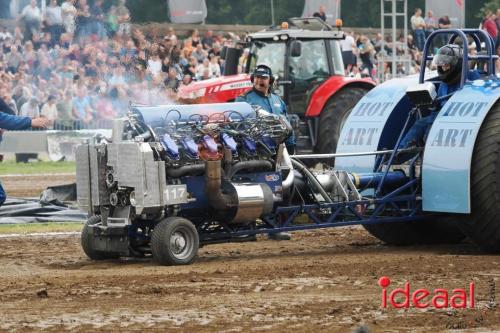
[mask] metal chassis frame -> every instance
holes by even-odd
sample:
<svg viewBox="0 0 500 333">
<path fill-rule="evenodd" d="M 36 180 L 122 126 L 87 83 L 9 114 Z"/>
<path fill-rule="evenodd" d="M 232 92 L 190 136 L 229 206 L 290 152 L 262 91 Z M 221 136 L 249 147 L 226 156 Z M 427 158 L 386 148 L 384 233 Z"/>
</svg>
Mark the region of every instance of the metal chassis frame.
<svg viewBox="0 0 500 333">
<path fill-rule="evenodd" d="M 411 222 L 428 219 L 430 215 L 419 215 L 422 211 L 422 205 L 418 191 L 420 187 L 420 179 L 412 175 L 410 179 L 404 184 L 386 194 L 380 192 L 380 186 L 378 191 L 379 198 L 373 198 L 345 202 L 310 204 L 290 206 L 278 206 L 272 214 L 264 217 L 261 225 L 239 226 L 229 225 L 217 222 L 216 231 L 205 230 L 205 224 L 197 226 L 201 244 L 206 244 L 241 240 L 245 236 L 260 234 L 272 234 L 282 232 L 328 228 L 335 227 L 395 222 Z M 304 224 L 294 224 L 294 219 L 300 214 L 305 214 L 309 217 L 311 222 Z M 384 155 L 391 152 L 390 165 L 396 151 L 387 151 L 375 152 L 371 154 Z M 392 216 L 382 215 L 387 208 L 391 208 Z M 417 158 L 411 158 L 410 167 L 415 164 Z M 358 209 L 363 207 L 368 209 L 363 214 Z M 330 213 L 326 214 L 321 212 L 330 209 Z M 383 179 L 379 185 L 383 185 Z"/>
<path fill-rule="evenodd" d="M 209 244 L 244 241 L 257 234 L 272 234 L 282 232 L 318 229 L 347 226 L 397 222 L 413 222 L 428 219 L 430 215 L 422 215 L 422 203 L 419 191 L 421 179 L 411 172 L 407 182 L 388 193 L 382 191 L 386 172 L 379 185 L 374 191 L 373 197 L 367 195 L 367 199 L 331 203 L 323 202 L 312 204 L 305 204 L 290 206 L 278 205 L 272 213 L 262 218 L 262 222 L 243 225 L 234 225 L 216 221 L 208 221 L 201 223 L 195 223 L 199 236 L 200 246 Z M 399 138 L 394 150 L 388 150 L 358 153 L 310 155 L 296 155 L 295 158 L 327 158 L 343 156 L 351 156 L 376 155 L 381 156 L 390 166 L 398 150 Z M 412 170 L 421 151 L 414 151 L 407 149 L 402 149 L 398 151 L 417 153 L 409 161 L 410 170 Z M 300 214 L 305 214 L 310 218 L 308 223 L 295 224 L 294 219 Z M 146 221 L 134 225 L 140 228 L 154 226 Z M 129 228 L 128 236 L 132 238 L 138 234 Z M 391 215 L 382 215 L 390 210 Z M 142 239 L 144 239 L 144 235 L 140 235 Z"/>
<path fill-rule="evenodd" d="M 375 190 L 373 198 L 343 202 L 308 204 L 292 206 L 278 206 L 273 213 L 263 218 L 264 225 L 241 228 L 220 223 L 223 232 L 207 232 L 202 226 L 197 226 L 201 244 L 205 244 L 235 240 L 242 237 L 265 233 L 270 234 L 292 231 L 317 229 L 343 226 L 362 225 L 392 222 L 412 222 L 427 219 L 430 215 L 421 215 L 422 209 L 422 202 L 418 192 L 420 185 L 420 177 L 416 177 L 413 172 L 409 175 L 410 179 L 404 184 L 387 194 L 383 193 L 383 187 L 389 168 L 398 152 L 416 152 L 409 149 L 397 149 L 414 110 L 409 114 L 393 150 L 386 150 L 371 152 L 332 154 L 320 154 L 300 155 L 290 156 L 294 158 L 326 158 L 348 156 L 376 155 L 381 158 L 378 168 L 382 165 L 382 162 L 386 160 L 385 156 L 388 155 L 387 166 L 381 181 Z M 294 226 L 293 221 L 301 213 L 307 215 L 313 222 Z M 413 170 L 418 157 L 421 153 L 420 149 L 409 161 L 410 170 Z M 392 208 L 392 216 L 380 215 L 386 211 L 386 207 Z M 369 214 L 361 214 L 358 208 L 370 208 Z M 325 210 L 330 210 L 330 214 L 320 214 Z"/>
</svg>

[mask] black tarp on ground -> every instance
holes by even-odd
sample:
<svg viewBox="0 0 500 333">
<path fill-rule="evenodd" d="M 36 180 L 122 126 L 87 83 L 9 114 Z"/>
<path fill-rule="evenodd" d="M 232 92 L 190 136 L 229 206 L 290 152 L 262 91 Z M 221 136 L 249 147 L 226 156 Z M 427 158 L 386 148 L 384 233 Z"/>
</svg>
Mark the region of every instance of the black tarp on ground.
<svg viewBox="0 0 500 333">
<path fill-rule="evenodd" d="M 87 213 L 81 211 L 66 204 L 67 201 L 76 201 L 76 184 L 71 184 L 67 185 L 57 186 L 47 188 L 42 194 L 40 200 L 34 199 L 8 198 L 4 204 L 0 208 L 0 224 L 30 223 L 37 222 L 84 222 L 87 218 Z"/>
</svg>

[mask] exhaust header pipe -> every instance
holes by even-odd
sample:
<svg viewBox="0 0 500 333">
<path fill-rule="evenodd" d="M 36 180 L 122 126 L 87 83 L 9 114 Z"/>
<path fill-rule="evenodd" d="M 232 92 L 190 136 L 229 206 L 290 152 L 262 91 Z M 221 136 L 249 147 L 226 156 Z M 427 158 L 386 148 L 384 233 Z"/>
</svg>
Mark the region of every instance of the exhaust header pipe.
<svg viewBox="0 0 500 333">
<path fill-rule="evenodd" d="M 224 178 L 222 173 L 221 160 L 215 161 L 206 161 L 205 178 L 206 183 L 205 188 L 205 193 L 211 207 L 222 213 L 226 222 L 238 224 L 251 222 L 262 216 L 272 212 L 274 205 L 274 199 L 273 192 L 267 184 L 233 184 Z"/>
</svg>

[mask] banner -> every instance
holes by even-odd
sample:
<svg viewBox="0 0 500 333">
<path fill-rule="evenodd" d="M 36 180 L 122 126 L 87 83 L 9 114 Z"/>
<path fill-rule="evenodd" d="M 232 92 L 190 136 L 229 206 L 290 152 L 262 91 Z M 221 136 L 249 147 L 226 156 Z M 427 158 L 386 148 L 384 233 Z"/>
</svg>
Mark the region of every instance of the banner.
<svg viewBox="0 0 500 333">
<path fill-rule="evenodd" d="M 334 26 L 336 18 L 340 18 L 340 0 L 305 0 L 304 8 L 303 10 L 302 17 L 312 17 L 315 12 L 319 12 L 319 9 L 321 5 L 325 6 L 326 18 L 326 22 Z"/>
<path fill-rule="evenodd" d="M 448 16 L 451 22 L 452 28 L 465 28 L 465 0 L 426 0 L 425 7 L 426 13 L 422 13 L 425 18 L 427 11 L 432 10 L 435 17 L 438 18 L 445 16 Z M 410 15 L 413 15 L 413 9 L 409 9 Z"/>
<path fill-rule="evenodd" d="M 168 5 L 170 16 L 170 21 L 173 23 L 203 23 L 207 16 L 207 9 L 206 5 L 205 0 L 168 0 Z"/>
</svg>

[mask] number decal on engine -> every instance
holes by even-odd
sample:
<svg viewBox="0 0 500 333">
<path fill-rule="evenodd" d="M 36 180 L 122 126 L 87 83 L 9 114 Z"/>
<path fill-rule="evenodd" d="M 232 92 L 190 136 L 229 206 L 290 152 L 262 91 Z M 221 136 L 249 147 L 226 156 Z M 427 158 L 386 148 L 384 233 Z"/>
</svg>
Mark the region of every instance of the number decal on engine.
<svg viewBox="0 0 500 333">
<path fill-rule="evenodd" d="M 186 203 L 188 202 L 187 197 L 187 190 L 186 185 L 167 185 L 165 190 L 164 191 L 164 195 L 165 201 L 167 205 L 176 204 Z"/>
</svg>

